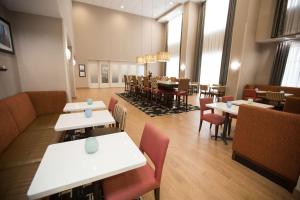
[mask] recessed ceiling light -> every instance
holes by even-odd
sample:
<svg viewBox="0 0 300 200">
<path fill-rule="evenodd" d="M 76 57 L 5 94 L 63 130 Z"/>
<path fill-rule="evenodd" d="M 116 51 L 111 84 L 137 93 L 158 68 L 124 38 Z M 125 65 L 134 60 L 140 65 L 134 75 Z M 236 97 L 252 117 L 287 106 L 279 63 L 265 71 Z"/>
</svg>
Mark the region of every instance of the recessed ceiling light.
<svg viewBox="0 0 300 200">
<path fill-rule="evenodd" d="M 120 9 L 124 9 L 124 5 L 119 6 L 122 8 Z"/>
<path fill-rule="evenodd" d="M 175 3 L 171 1 L 170 0 L 169 4 L 172 5 Z"/>
</svg>

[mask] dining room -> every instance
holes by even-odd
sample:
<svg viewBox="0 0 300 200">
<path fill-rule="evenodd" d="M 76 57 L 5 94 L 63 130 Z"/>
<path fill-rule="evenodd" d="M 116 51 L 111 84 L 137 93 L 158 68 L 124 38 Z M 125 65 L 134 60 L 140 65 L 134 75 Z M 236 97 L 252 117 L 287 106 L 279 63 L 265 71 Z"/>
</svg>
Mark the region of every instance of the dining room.
<svg viewBox="0 0 300 200">
<path fill-rule="evenodd" d="M 300 199 L 300 67 L 299 17 L 300 0 L 109 0 L 26 0 L 2 0 L 0 7 L 0 199 L 101 200 L 121 200 L 142 199 L 146 200 L 219 199 L 250 199 L 281 200 Z"/>
</svg>

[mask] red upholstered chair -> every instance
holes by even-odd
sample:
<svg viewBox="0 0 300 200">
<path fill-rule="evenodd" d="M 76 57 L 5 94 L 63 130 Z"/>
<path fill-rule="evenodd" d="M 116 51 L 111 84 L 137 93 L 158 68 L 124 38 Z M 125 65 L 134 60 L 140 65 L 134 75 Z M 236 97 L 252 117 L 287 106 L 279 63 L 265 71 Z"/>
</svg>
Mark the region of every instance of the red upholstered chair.
<svg viewBox="0 0 300 200">
<path fill-rule="evenodd" d="M 229 122 L 228 127 L 229 133 L 230 135 L 231 129 L 232 119 L 237 119 L 237 115 L 230 114 L 229 117 Z M 234 97 L 232 96 L 223 96 L 221 99 L 221 101 L 225 103 L 229 101 L 234 101 Z"/>
<path fill-rule="evenodd" d="M 212 126 L 213 123 L 215 126 L 215 140 L 217 140 L 219 124 L 220 125 L 224 124 L 225 117 L 221 115 L 215 114 L 213 109 L 206 107 L 206 104 L 213 103 L 213 98 L 200 98 L 200 118 L 199 133 L 200 131 L 202 126 L 202 122 L 205 121 L 209 122 Z M 211 110 L 211 113 L 204 114 L 205 110 L 206 112 L 207 110 Z"/>
<path fill-rule="evenodd" d="M 108 107 L 108 110 L 113 114 L 115 106 L 118 102 L 118 100 L 113 97 L 111 97 Z"/>
<path fill-rule="evenodd" d="M 140 144 L 140 150 L 144 153 L 150 158 L 154 165 L 155 169 L 152 168 L 148 163 L 144 166 L 109 178 L 104 180 L 102 185 L 104 194 L 105 200 L 129 200 L 137 198 L 142 195 L 152 190 L 154 190 L 156 200 L 159 200 L 160 194 L 160 184 L 163 166 L 169 142 L 169 139 L 153 126 L 147 123 L 146 122 Z"/>
<path fill-rule="evenodd" d="M 259 102 L 263 100 L 262 99 L 257 97 L 257 95 L 255 89 L 244 89 L 243 92 L 243 98 L 244 100 L 248 100 L 250 98 L 254 100 L 255 102 Z"/>
</svg>

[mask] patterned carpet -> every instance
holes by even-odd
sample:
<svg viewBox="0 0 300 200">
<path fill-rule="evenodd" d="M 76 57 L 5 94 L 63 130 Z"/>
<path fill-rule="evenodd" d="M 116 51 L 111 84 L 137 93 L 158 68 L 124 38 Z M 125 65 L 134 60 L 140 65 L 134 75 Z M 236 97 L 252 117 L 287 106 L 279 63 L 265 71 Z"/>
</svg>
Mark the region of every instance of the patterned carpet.
<svg viewBox="0 0 300 200">
<path fill-rule="evenodd" d="M 181 113 L 186 112 L 186 111 L 185 106 L 182 105 L 178 108 L 174 106 L 172 108 L 165 106 L 158 102 L 157 104 L 148 102 L 145 100 L 141 100 L 140 98 L 136 98 L 127 94 L 128 93 L 115 93 L 119 96 L 131 104 L 138 108 L 145 113 L 152 117 L 167 115 L 172 114 L 177 114 Z M 192 111 L 199 110 L 199 108 L 198 106 L 194 106 L 190 104 L 188 104 L 188 110 L 187 112 Z"/>
</svg>

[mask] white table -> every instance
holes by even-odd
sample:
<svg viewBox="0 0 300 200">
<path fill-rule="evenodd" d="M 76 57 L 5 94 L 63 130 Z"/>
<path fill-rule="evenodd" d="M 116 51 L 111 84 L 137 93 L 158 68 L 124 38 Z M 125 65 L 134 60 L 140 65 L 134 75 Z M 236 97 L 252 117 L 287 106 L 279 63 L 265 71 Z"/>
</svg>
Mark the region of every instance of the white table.
<svg viewBox="0 0 300 200">
<path fill-rule="evenodd" d="M 263 95 L 267 93 L 269 91 L 257 90 L 256 93 L 259 94 L 263 94 Z M 288 93 L 284 93 L 285 98 L 286 97 L 292 96 L 295 94 Z"/>
<path fill-rule="evenodd" d="M 232 104 L 239 106 L 243 104 L 251 106 L 253 106 L 261 108 L 275 108 L 273 107 L 275 106 L 266 104 L 254 102 L 249 103 L 247 100 L 234 100 L 236 101 L 232 101 Z"/>
<path fill-rule="evenodd" d="M 239 107 L 239 105 L 245 104 L 262 108 L 273 108 L 273 106 L 265 104 L 257 103 L 254 102 L 250 104 L 248 104 L 248 101 L 242 100 L 235 100 L 237 101 L 232 101 L 233 105 L 229 108 L 226 104 L 227 103 L 219 102 L 208 104 L 206 104 L 207 107 L 221 111 L 225 113 L 225 118 L 224 127 L 222 135 L 222 138 L 225 144 L 227 144 L 227 139 L 233 139 L 227 136 L 227 132 L 229 132 L 228 127 L 229 120 L 229 116 L 230 114 L 234 115 L 238 115 Z"/>
<path fill-rule="evenodd" d="M 90 183 L 112 176 L 137 168 L 144 166 L 146 163 L 146 159 L 139 149 L 125 132 L 118 133 L 112 134 L 97 137 L 99 148 L 97 152 L 93 154 L 87 154 L 84 149 L 85 139 L 49 145 L 45 153 L 28 191 L 27 195 L 30 200 L 41 198 L 66 190 Z"/>
<path fill-rule="evenodd" d="M 106 106 L 103 101 L 94 101 L 93 104 L 89 105 L 88 106 L 87 102 L 79 102 L 67 103 L 64 108 L 63 111 L 64 112 L 74 112 L 83 111 L 87 109 L 98 110 L 102 110 L 106 109 Z"/>
<path fill-rule="evenodd" d="M 93 111 L 92 113 L 92 117 L 88 118 L 86 118 L 84 112 L 73 113 L 63 114 L 60 115 L 55 126 L 55 131 L 63 131 L 79 129 L 83 128 L 87 128 L 97 126 L 101 126 L 105 125 L 114 124 L 115 120 L 111 114 L 108 110 L 104 110 L 102 111 Z"/>
</svg>

